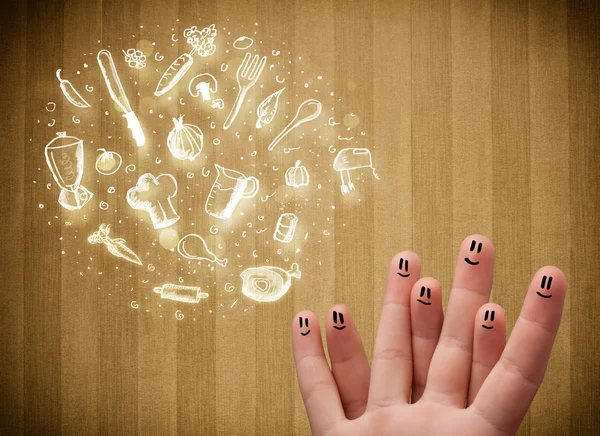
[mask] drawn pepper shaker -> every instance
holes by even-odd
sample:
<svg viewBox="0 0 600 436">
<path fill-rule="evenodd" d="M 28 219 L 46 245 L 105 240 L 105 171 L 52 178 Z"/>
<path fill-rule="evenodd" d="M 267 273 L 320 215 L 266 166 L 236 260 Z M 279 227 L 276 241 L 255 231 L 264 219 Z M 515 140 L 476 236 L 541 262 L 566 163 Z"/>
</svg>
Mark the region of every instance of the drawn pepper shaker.
<svg viewBox="0 0 600 436">
<path fill-rule="evenodd" d="M 273 237 L 276 240 L 283 243 L 288 243 L 292 241 L 296 228 L 298 222 L 298 218 L 295 214 L 291 213 L 283 213 L 279 217 Z"/>
</svg>

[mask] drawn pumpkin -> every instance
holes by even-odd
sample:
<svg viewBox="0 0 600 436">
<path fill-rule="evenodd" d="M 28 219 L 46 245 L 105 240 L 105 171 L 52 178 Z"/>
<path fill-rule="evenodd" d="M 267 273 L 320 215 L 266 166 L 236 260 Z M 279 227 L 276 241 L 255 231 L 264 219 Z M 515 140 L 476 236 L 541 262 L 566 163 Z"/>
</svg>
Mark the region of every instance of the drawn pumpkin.
<svg viewBox="0 0 600 436">
<path fill-rule="evenodd" d="M 298 160 L 293 167 L 291 167 L 286 171 L 285 176 L 285 180 L 287 185 L 296 188 L 309 185 L 309 174 L 306 167 L 300 165 L 302 161 Z"/>
</svg>

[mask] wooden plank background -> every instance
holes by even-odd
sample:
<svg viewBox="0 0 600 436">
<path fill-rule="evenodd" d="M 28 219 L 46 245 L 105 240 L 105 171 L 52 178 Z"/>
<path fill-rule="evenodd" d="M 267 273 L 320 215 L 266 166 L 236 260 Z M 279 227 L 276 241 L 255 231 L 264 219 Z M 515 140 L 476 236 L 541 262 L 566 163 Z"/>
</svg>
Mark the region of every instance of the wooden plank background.
<svg viewBox="0 0 600 436">
<path fill-rule="evenodd" d="M 497 248 L 496 279 L 492 299 L 507 309 L 509 329 L 515 323 L 530 277 L 542 264 L 557 264 L 568 276 L 569 290 L 562 323 L 545 380 L 520 430 L 521 435 L 592 435 L 600 426 L 600 334 L 596 329 L 600 311 L 600 109 L 600 11 L 597 1 L 537 0 L 522 1 L 476 0 L 388 1 L 331 0 L 275 1 L 162 1 L 34 0 L 2 3 L 1 72 L 2 105 L 0 115 L 3 256 L 0 271 L 3 289 L 0 293 L 0 434 L 156 434 L 257 435 L 308 434 L 308 425 L 295 379 L 288 326 L 296 310 L 311 309 L 321 317 L 332 304 L 343 301 L 349 306 L 370 355 L 380 311 L 388 258 L 401 249 L 413 249 L 422 256 L 424 274 L 440 278 L 447 302 L 458 244 L 467 234 L 478 232 L 491 236 Z M 168 39 L 197 17 L 233 29 L 256 25 L 259 33 L 287 43 L 292 56 L 310 56 L 316 70 L 328 78 L 339 102 L 333 112 L 338 120 L 351 110 L 359 116 L 382 181 L 360 181 L 361 203 L 350 203 L 341 196 L 336 177 L 319 193 L 321 208 L 305 211 L 309 219 L 328 212 L 335 244 L 317 246 L 309 255 L 323 261 L 317 273 L 304 276 L 282 300 L 221 316 L 204 311 L 179 323 L 173 316 L 153 316 L 130 307 L 130 300 L 147 301 L 146 290 L 128 285 L 143 279 L 134 267 L 110 268 L 113 259 L 102 257 L 104 276 L 73 277 L 98 250 L 82 243 L 80 257 L 60 254 L 73 249 L 72 233 L 62 225 L 71 215 L 56 204 L 57 190 L 37 185 L 50 179 L 42 153 L 51 129 L 37 122 L 48 100 L 57 101 L 56 131 L 70 127 L 72 114 L 60 94 L 54 74 L 58 64 L 72 73 L 82 62 L 80 53 L 88 53 L 92 65 L 98 45 L 125 48 L 120 42 L 136 31 L 140 38 Z M 85 115 L 84 123 L 101 125 L 101 136 L 120 135 L 123 126 L 103 121 L 102 111 L 112 109 L 106 90 L 98 90 L 103 110 Z M 144 254 L 152 248 L 137 232 L 135 220 L 124 220 L 119 235 Z M 112 184 L 122 193 L 131 185 L 125 178 L 97 184 L 103 192 Z M 148 96 L 130 94 L 134 109 Z M 222 284 L 223 273 L 215 269 L 208 278 Z M 96 209 L 88 218 L 97 227 L 101 222 Z M 111 219 L 127 218 L 127 210 L 116 210 Z M 290 77 L 301 77 L 303 66 L 294 66 Z M 270 210 L 265 220 L 276 220 L 279 210 Z M 215 306 L 226 299 L 216 290 Z M 51 224 L 40 218 L 40 203 Z M 213 61 L 216 68 L 225 59 L 218 54 Z M 256 150 L 268 145 L 257 139 Z M 195 207 L 202 207 L 202 198 L 195 198 Z M 133 156 L 141 167 L 144 156 Z"/>
</svg>

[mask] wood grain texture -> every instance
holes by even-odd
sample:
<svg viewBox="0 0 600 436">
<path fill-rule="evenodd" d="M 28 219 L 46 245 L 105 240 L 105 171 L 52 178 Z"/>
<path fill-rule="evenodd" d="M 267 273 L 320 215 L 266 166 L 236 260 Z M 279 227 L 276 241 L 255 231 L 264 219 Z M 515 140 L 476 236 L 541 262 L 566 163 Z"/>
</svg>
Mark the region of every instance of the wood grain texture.
<svg viewBox="0 0 600 436">
<path fill-rule="evenodd" d="M 569 289 L 562 323 L 544 382 L 518 434 L 522 435 L 591 435 L 600 427 L 600 315 L 600 8 L 596 1 L 551 0 L 312 1 L 209 1 L 172 0 L 99 1 L 32 0 L 1 5 L 2 95 L 0 231 L 4 234 L 0 300 L 0 435 L 190 434 L 229 435 L 308 434 L 309 428 L 295 378 L 289 324 L 295 312 L 310 308 L 323 320 L 327 309 L 337 301 L 348 304 L 370 358 L 379 316 L 388 261 L 398 250 L 411 249 L 422 255 L 423 273 L 440 279 L 446 303 L 458 246 L 472 232 L 490 236 L 497 248 L 493 300 L 506 308 L 509 332 L 518 315 L 531 275 L 544 264 L 555 264 L 567 274 Z M 304 58 L 291 68 L 288 83 L 302 80 L 307 71 L 322 77 L 336 97 L 322 115 L 340 120 L 354 112 L 381 179 L 362 177 L 359 197 L 341 196 L 338 175 L 333 173 L 314 196 L 317 206 L 293 205 L 308 223 L 327 216 L 333 243 L 307 245 L 291 257 L 317 273 L 304 275 L 284 298 L 272 304 L 255 304 L 243 315 L 216 310 L 226 295 L 222 286 L 230 277 L 217 268 L 203 275 L 203 285 L 210 287 L 215 314 L 204 310 L 186 314 L 185 322 L 132 309 L 130 303 L 148 301 L 147 290 L 129 284 L 145 278 L 140 270 L 81 247 L 82 256 L 72 256 L 74 236 L 84 243 L 83 218 L 71 216 L 56 203 L 57 189 L 46 190 L 47 170 L 43 152 L 50 131 L 70 130 L 74 113 L 81 119 L 90 150 L 119 143 L 125 128 L 103 113 L 116 111 L 100 78 L 88 101 L 99 110 L 76 113 L 61 95 L 54 74 L 58 64 L 73 76 L 83 61 L 96 67 L 95 53 L 103 46 L 116 51 L 144 40 L 168 40 L 198 19 L 241 33 L 256 31 L 267 41 L 285 41 L 291 59 Z M 178 112 L 179 89 L 172 92 L 173 104 L 136 94 L 134 81 L 156 83 L 158 72 L 144 68 L 123 82 L 134 110 L 151 106 L 165 117 L 146 138 L 154 154 L 132 150 L 126 158 L 144 172 L 156 170 L 155 159 L 169 157 L 161 134 Z M 120 224 L 118 235 L 143 254 L 153 251 L 151 235 L 137 226 L 143 217 L 125 207 L 86 217 L 95 227 L 108 218 Z M 205 196 L 181 192 L 181 231 L 191 232 L 199 223 Z M 127 177 L 91 179 L 99 202 L 111 185 L 123 193 L 131 186 Z M 159 260 L 166 282 L 178 279 L 177 254 L 166 250 Z M 206 161 L 237 167 L 240 157 L 209 149 Z M 260 211 L 270 223 L 281 213 L 256 199 L 241 209 Z M 55 127 L 38 122 L 48 101 L 56 101 Z M 218 53 L 208 61 L 214 70 L 237 54 Z M 260 258 L 272 256 L 272 248 L 250 241 Z M 185 52 L 187 45 L 181 37 L 164 56 Z M 285 167 L 296 155 L 274 157 L 270 165 Z M 329 160 L 328 145 L 345 146 L 330 139 L 316 151 Z M 76 273 L 97 268 L 100 261 L 102 279 L 91 273 L 74 280 Z M 183 162 L 175 169 L 176 178 L 185 178 L 190 167 Z M 265 150 L 269 139 L 258 138 L 248 147 Z M 257 259 L 250 256 L 232 262 L 258 267 Z M 263 99 L 275 89 L 256 87 L 256 99 Z M 290 148 L 304 140 L 298 132 L 288 138 Z M 209 177 L 198 181 L 203 192 L 211 188 Z M 231 225 L 231 233 L 242 238 L 243 227 Z M 335 135 L 347 135 L 344 125 L 337 125 Z M 94 153 L 87 154 L 86 165 L 93 165 Z M 264 176 L 265 187 L 279 183 Z M 203 112 L 190 116 L 190 123 L 199 120 Z M 226 77 L 236 80 L 231 65 Z M 296 111 L 295 100 L 285 111 Z M 307 226 L 300 232 L 320 232 Z"/>
</svg>

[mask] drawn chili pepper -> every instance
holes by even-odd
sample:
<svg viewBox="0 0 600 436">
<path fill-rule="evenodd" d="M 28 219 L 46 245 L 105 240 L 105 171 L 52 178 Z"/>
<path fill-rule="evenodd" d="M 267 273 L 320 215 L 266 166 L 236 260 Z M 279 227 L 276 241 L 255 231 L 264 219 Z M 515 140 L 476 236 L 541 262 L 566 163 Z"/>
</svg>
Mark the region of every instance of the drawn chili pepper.
<svg viewBox="0 0 600 436">
<path fill-rule="evenodd" d="M 62 79 L 60 75 L 61 69 L 56 70 L 56 75 L 60 83 L 60 87 L 64 95 L 69 101 L 73 105 L 80 108 L 89 108 L 90 105 L 79 93 L 68 80 Z"/>
</svg>

